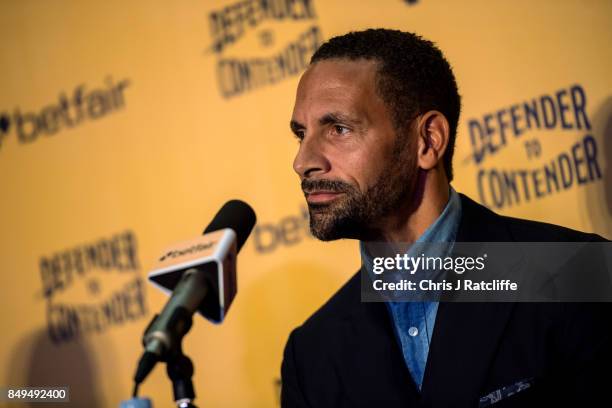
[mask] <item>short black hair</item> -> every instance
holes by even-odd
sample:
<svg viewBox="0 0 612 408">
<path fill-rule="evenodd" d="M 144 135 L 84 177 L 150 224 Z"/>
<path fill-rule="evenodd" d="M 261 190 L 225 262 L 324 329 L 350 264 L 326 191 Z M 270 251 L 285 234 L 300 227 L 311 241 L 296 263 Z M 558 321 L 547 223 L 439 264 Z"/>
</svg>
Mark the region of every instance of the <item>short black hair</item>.
<svg viewBox="0 0 612 408">
<path fill-rule="evenodd" d="M 445 171 L 449 181 L 453 179 L 452 163 L 457 127 L 460 111 L 460 99 L 455 78 L 450 65 L 440 50 L 435 44 L 413 33 L 387 29 L 369 29 L 362 31 L 352 32 L 332 38 L 323 44 L 311 57 L 311 65 L 322 60 L 338 58 L 353 60 L 364 59 L 377 61 L 379 65 L 377 71 L 376 88 L 381 98 L 390 110 L 395 128 L 402 133 L 415 117 L 430 110 L 438 110 L 447 118 L 450 128 L 448 145 L 443 159 Z"/>
</svg>

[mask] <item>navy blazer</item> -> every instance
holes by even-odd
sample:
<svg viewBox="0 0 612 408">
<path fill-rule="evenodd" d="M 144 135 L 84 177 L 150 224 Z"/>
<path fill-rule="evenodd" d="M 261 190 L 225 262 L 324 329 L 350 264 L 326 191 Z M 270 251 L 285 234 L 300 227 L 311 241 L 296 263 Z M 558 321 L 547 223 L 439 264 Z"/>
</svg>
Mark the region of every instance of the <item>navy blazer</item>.
<svg viewBox="0 0 612 408">
<path fill-rule="evenodd" d="M 507 407 L 612 406 L 612 399 L 608 397 L 608 388 L 612 382 L 612 303 L 462 303 L 440 302 L 421 391 L 417 389 L 406 366 L 392 327 L 392 322 L 384 303 L 361 303 L 360 278 L 358 272 L 323 306 L 302 325 L 292 332 L 286 344 L 282 366 L 281 406 L 285 408 L 364 407 Z M 554 225 L 500 216 L 461 194 L 462 216 L 456 242 L 507 242 L 602 241 L 601 236 L 583 233 Z"/>
</svg>

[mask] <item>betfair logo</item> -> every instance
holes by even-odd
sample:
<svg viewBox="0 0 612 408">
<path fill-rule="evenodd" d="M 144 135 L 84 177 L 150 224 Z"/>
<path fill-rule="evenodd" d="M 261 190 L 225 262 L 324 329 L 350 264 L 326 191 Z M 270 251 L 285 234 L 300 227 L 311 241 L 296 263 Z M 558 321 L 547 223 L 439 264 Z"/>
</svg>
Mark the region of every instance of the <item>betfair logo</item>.
<svg viewBox="0 0 612 408">
<path fill-rule="evenodd" d="M 42 136 L 51 136 L 63 130 L 75 127 L 90 121 L 99 119 L 124 108 L 126 103 L 125 98 L 125 90 L 130 84 L 130 80 L 126 78 L 116 83 L 111 77 L 107 77 L 102 87 L 90 88 L 83 84 L 77 85 L 71 93 L 60 92 L 57 102 L 47 105 L 38 111 L 25 111 L 16 106 L 11 116 L 7 111 L 0 114 L 0 148 L 9 135 L 9 131 L 14 128 L 19 144 L 28 144 L 37 140 Z"/>
<path fill-rule="evenodd" d="M 191 254 L 195 252 L 201 252 L 209 249 L 215 245 L 217 241 L 213 241 L 201 244 L 194 245 L 185 249 L 172 250 L 163 255 L 158 261 L 162 262 L 167 259 Z"/>
</svg>

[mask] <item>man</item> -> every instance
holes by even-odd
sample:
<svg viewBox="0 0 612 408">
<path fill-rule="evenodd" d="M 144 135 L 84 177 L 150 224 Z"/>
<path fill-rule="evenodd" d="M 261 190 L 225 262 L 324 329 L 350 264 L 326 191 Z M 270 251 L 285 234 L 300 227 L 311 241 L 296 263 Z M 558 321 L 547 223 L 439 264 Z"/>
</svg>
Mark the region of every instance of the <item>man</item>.
<svg viewBox="0 0 612 408">
<path fill-rule="evenodd" d="M 452 69 L 438 48 L 415 34 L 391 30 L 378 29 L 351 33 L 328 40 L 313 56 L 309 67 L 300 80 L 290 127 L 301 143 L 294 163 L 309 207 L 312 235 L 324 241 L 343 238 L 360 239 L 364 273 L 372 273 L 364 242 L 467 242 L 596 241 L 602 238 L 543 223 L 501 217 L 451 189 L 452 158 L 461 103 Z M 282 363 L 282 407 L 400 407 L 553 406 L 587 406 L 605 393 L 612 368 L 610 310 L 605 303 L 541 303 L 361 302 L 359 272 L 309 319 L 289 336 Z"/>
</svg>

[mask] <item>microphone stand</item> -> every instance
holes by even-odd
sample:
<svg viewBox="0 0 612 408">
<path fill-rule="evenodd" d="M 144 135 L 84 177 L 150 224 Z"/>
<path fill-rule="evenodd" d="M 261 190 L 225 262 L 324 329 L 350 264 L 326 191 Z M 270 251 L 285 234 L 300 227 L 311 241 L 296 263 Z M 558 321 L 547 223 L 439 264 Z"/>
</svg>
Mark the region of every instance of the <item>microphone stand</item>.
<svg viewBox="0 0 612 408">
<path fill-rule="evenodd" d="M 194 367 L 192 361 L 182 352 L 182 338 L 179 337 L 170 343 L 172 345 L 161 358 L 152 352 L 146 351 L 143 355 L 138 366 L 137 372 L 134 378 L 135 382 L 133 393 L 133 398 L 137 398 L 140 384 L 153 368 L 157 362 L 162 361 L 166 363 L 167 374 L 172 382 L 175 405 L 179 408 L 198 408 L 192 403 L 195 398 L 195 392 L 191 378 L 194 372 Z M 186 313 L 184 308 L 177 308 L 171 317 L 172 327 L 180 326 L 182 334 L 188 332 L 192 324 L 192 319 L 190 314 Z M 156 314 L 150 324 L 151 326 L 157 318 Z"/>
<path fill-rule="evenodd" d="M 174 397 L 175 402 L 178 408 L 198 408 L 192 403 L 195 398 L 195 393 L 192 381 L 191 380 L 194 370 L 192 362 L 182 351 L 181 345 L 179 344 L 176 350 L 173 350 L 167 359 L 167 375 L 172 381 Z"/>
</svg>

